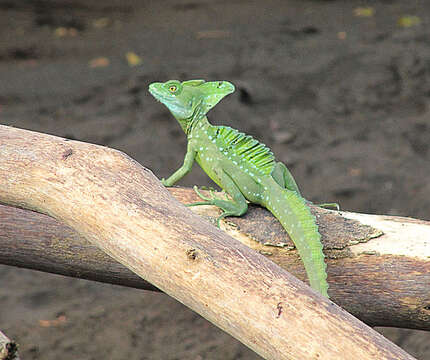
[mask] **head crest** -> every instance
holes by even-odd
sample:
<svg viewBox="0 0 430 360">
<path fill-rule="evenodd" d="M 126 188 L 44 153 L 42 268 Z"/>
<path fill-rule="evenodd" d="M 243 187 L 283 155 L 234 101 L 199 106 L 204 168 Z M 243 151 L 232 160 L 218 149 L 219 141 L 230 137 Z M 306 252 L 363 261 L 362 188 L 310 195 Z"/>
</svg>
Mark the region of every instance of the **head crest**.
<svg viewBox="0 0 430 360">
<path fill-rule="evenodd" d="M 197 120 L 206 115 L 206 113 L 216 105 L 221 99 L 235 90 L 234 85 L 226 81 L 220 81 L 206 82 L 200 79 L 181 82 L 177 80 L 170 80 L 164 83 L 157 82 L 149 85 L 149 91 L 154 97 L 168 107 L 168 108 L 177 119 L 191 119 Z"/>
<path fill-rule="evenodd" d="M 189 86 L 194 87 L 199 90 L 202 101 L 202 106 L 201 113 L 205 114 L 211 109 L 223 98 L 229 94 L 234 93 L 235 89 L 234 85 L 229 82 L 225 81 L 219 81 L 205 82 L 205 80 L 199 80 L 190 80 L 182 82 L 182 86 Z"/>
<path fill-rule="evenodd" d="M 200 89 L 202 94 L 203 100 L 203 111 L 205 114 L 211 109 L 222 99 L 226 96 L 236 91 L 234 85 L 229 82 L 225 81 L 214 81 L 212 82 L 206 82 L 199 85 L 199 91 Z"/>
</svg>

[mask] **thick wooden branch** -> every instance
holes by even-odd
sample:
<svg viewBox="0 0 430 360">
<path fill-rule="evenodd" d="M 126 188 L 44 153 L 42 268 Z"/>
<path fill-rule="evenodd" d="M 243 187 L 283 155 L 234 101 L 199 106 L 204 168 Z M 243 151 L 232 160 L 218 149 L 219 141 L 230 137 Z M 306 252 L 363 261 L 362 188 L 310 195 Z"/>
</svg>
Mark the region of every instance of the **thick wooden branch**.
<svg viewBox="0 0 430 360">
<path fill-rule="evenodd" d="M 369 215 L 345 212 L 330 212 L 314 206 L 313 211 L 317 217 L 327 258 L 331 299 L 370 326 L 393 326 L 426 330 L 430 330 L 430 303 L 429 299 L 430 269 L 430 222 L 401 217 Z M 123 266 L 81 237 L 72 229 L 48 216 L 23 209 L 0 205 L 0 263 L 104 282 L 150 290 L 159 290 Z M 272 260 L 300 279 L 307 281 L 303 266 L 286 233 L 266 210 L 252 206 L 244 219 L 228 218 L 222 225 L 228 234 Z M 192 189 L 170 188 L 170 192 L 183 203 L 191 203 L 199 200 Z M 217 208 L 206 206 L 190 208 L 194 211 L 213 220 L 219 215 Z"/>
<path fill-rule="evenodd" d="M 335 304 L 317 294 L 277 265 L 214 227 L 210 226 L 174 199 L 150 172 L 125 155 L 115 150 L 18 129 L 0 126 L 0 202 L 45 213 L 63 222 L 140 276 L 194 310 L 235 337 L 267 359 L 412 359 L 412 357 Z"/>
</svg>

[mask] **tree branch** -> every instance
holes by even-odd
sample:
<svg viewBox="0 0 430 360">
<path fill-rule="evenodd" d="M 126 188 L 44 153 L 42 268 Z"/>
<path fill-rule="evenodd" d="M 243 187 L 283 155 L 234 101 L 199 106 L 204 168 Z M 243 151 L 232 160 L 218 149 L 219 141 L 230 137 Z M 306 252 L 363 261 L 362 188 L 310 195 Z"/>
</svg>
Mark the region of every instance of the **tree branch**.
<svg viewBox="0 0 430 360">
<path fill-rule="evenodd" d="M 392 326 L 425 330 L 430 330 L 430 302 L 428 296 L 428 285 L 430 281 L 430 244 L 427 239 L 430 232 L 430 222 L 401 217 L 370 215 L 345 212 L 332 212 L 316 207 L 311 207 L 318 220 L 327 259 L 331 299 L 370 326 Z M 70 228 L 48 216 L 31 211 L 0 205 L 0 263 L 75 277 L 150 290 L 159 290 L 141 278 L 91 244 Z M 306 275 L 302 264 L 288 236 L 276 220 L 264 209 L 250 205 L 249 213 L 243 218 L 228 218 L 221 226 L 231 236 L 264 255 L 300 279 L 306 282 Z M 199 200 L 192 189 L 170 188 L 170 192 L 182 203 L 191 203 Z M 215 207 L 205 206 L 190 209 L 214 221 L 219 214 Z"/>
<path fill-rule="evenodd" d="M 191 308 L 247 345 L 263 357 L 273 359 L 302 359 L 306 358 L 333 359 L 413 359 L 408 354 L 331 302 L 317 294 L 277 265 L 214 227 L 210 226 L 174 199 L 150 172 L 122 153 L 111 149 L 4 126 L 0 126 L 0 202 L 45 213 L 63 222 L 140 276 Z"/>
</svg>

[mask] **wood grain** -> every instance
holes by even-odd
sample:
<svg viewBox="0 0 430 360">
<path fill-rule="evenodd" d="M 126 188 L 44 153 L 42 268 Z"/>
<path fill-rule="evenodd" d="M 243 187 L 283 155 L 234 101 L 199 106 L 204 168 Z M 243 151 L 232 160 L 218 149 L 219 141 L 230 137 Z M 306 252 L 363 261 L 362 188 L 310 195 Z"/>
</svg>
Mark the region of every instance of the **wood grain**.
<svg viewBox="0 0 430 360">
<path fill-rule="evenodd" d="M 0 126 L 0 202 L 45 213 L 64 223 L 134 272 L 171 296 L 177 299 L 241 341 L 266 359 L 413 359 L 407 353 L 333 303 L 319 295 L 273 262 L 203 221 L 172 197 L 149 171 L 121 152 L 98 146 L 4 126 Z"/>
<path fill-rule="evenodd" d="M 399 217 L 370 215 L 373 227 L 367 226 L 369 215 L 343 212 L 331 212 L 312 206 L 312 210 L 317 217 L 328 264 L 329 292 L 333 301 L 370 326 L 392 326 L 425 330 L 430 330 L 430 301 L 428 288 L 430 281 L 430 231 L 430 222 Z M 159 290 L 129 270 L 82 237 L 74 230 L 51 217 L 31 211 L 0 205 L 0 263 L 86 279 L 149 290 Z M 307 281 L 304 268 L 285 231 L 267 211 L 255 206 L 251 206 L 245 219 L 229 218 L 223 223 L 223 229 L 231 236 L 267 257 L 303 281 Z M 191 203 L 198 200 L 193 190 L 182 188 L 170 188 L 170 192 L 183 203 Z M 191 207 L 194 212 L 215 221 L 219 211 L 213 207 Z M 383 235 L 374 238 L 380 228 L 385 230 Z M 393 233 L 389 231 L 395 225 L 399 225 Z M 348 217 L 354 217 L 358 220 L 348 221 Z"/>
</svg>

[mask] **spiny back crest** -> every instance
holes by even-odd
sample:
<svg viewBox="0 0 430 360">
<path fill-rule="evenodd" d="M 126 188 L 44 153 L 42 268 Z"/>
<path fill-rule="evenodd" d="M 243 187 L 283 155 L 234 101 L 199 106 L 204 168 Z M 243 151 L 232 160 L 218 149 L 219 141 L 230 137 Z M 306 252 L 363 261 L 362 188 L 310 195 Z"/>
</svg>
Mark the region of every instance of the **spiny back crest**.
<svg viewBox="0 0 430 360">
<path fill-rule="evenodd" d="M 215 132 L 214 136 L 218 147 L 222 148 L 224 153 L 227 152 L 229 156 L 233 158 L 237 157 L 239 161 L 243 161 L 251 167 L 256 169 L 260 173 L 264 175 L 269 175 L 272 173 L 275 163 L 275 159 L 273 154 L 269 148 L 252 137 L 229 127 L 223 126 L 214 127 Z"/>
</svg>

